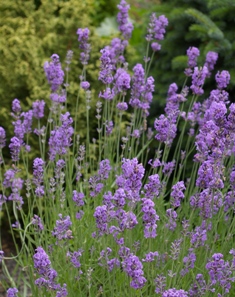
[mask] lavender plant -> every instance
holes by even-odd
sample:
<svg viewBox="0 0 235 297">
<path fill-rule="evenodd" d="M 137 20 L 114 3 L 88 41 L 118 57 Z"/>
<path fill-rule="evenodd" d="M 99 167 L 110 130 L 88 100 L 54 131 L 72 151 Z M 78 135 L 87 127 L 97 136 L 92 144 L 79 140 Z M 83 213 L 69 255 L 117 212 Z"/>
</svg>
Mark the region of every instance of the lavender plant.
<svg viewBox="0 0 235 297">
<path fill-rule="evenodd" d="M 170 85 L 167 96 L 165 112 L 154 121 L 154 129 L 148 126 L 148 118 L 154 91 L 154 78 L 148 74 L 155 52 L 161 49 L 160 42 L 164 37 L 167 20 L 164 16 L 151 15 L 146 37 L 147 49 L 143 64 L 139 63 L 130 71 L 125 56 L 125 49 L 131 36 L 133 26 L 128 19 L 129 6 L 125 0 L 121 0 L 117 19 L 121 35 L 101 50 L 99 81 L 102 86 L 98 100 L 92 97 L 91 86 L 85 75 L 91 49 L 88 28 L 77 30 L 80 53 L 80 61 L 83 67 L 80 77 L 80 88 L 74 108 L 78 110 L 80 97 L 85 98 L 87 125 L 86 141 L 82 144 L 78 133 L 79 117 L 72 118 L 67 108 L 69 82 L 64 80 L 65 74 L 58 55 L 54 53 L 44 66 L 45 74 L 51 89 L 51 104 L 46 126 L 41 126 L 45 105 L 43 100 L 35 102 L 30 111 L 22 111 L 20 101 L 16 99 L 12 101 L 12 111 L 14 134 L 8 145 L 12 160 L 12 164 L 5 164 L 2 149 L 6 146 L 5 131 L 0 126 L 1 181 L 0 208 L 11 220 L 8 207 L 12 205 L 15 223 L 11 222 L 10 230 L 16 246 L 16 256 L 6 257 L 1 247 L 0 260 L 11 287 L 5 284 L 7 297 L 18 296 L 154 296 L 171 297 L 230 296 L 234 294 L 235 266 L 234 234 L 235 224 L 234 214 L 235 208 L 234 187 L 235 175 L 234 161 L 235 119 L 235 103 L 230 103 L 226 89 L 230 76 L 226 69 L 214 75 L 218 87 L 211 91 L 209 98 L 202 98 L 205 79 L 212 74 L 218 55 L 213 52 L 208 53 L 204 65 L 197 65 L 198 49 L 193 47 L 188 50 L 188 66 L 185 70 L 186 80 L 183 88 L 179 93 L 176 82 Z M 91 138 L 89 123 L 91 100 L 96 100 L 97 135 L 95 139 Z M 30 137 L 33 133 L 38 136 L 40 155 L 30 161 Z M 20 271 L 18 276 L 12 276 L 6 266 L 8 259 L 14 259 Z M 65 61 L 67 73 L 73 55 L 70 50 Z M 18 289 L 23 281 L 24 291 Z"/>
</svg>

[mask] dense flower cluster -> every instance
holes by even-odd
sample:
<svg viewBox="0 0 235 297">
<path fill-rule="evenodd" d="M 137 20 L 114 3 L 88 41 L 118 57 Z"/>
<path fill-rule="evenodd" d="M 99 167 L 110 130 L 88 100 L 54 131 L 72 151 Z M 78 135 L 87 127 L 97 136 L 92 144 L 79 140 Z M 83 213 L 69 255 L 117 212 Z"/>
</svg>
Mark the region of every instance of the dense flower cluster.
<svg viewBox="0 0 235 297">
<path fill-rule="evenodd" d="M 36 252 L 33 257 L 34 261 L 34 268 L 35 268 L 37 272 L 41 277 L 35 280 L 35 284 L 39 287 L 44 287 L 48 289 L 48 290 L 52 290 L 56 291 L 56 296 L 59 297 L 63 297 L 68 296 L 68 294 L 65 283 L 62 288 L 60 284 L 57 284 L 55 280 L 57 276 L 57 272 L 52 268 L 51 267 L 51 262 L 48 256 L 42 247 L 37 247 Z"/>
</svg>

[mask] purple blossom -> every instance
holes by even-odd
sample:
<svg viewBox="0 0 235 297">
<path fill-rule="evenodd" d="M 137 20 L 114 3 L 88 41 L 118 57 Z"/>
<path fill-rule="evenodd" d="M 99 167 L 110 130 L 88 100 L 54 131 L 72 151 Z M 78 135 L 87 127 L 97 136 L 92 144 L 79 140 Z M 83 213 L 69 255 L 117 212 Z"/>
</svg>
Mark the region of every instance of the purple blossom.
<svg viewBox="0 0 235 297">
<path fill-rule="evenodd" d="M 196 276 L 196 280 L 193 284 L 189 290 L 189 296 L 192 297 L 196 297 L 203 296 L 206 292 L 208 289 L 208 287 L 205 280 L 203 275 L 201 274 L 197 274 Z M 212 292 L 214 292 L 214 290 L 209 290 Z"/>
<path fill-rule="evenodd" d="M 21 112 L 21 108 L 20 101 L 18 99 L 14 99 L 12 102 L 12 110 L 15 114 L 19 115 Z"/>
<path fill-rule="evenodd" d="M 16 137 L 12 137 L 14 138 L 11 138 L 11 142 L 9 146 L 11 153 L 11 157 L 14 162 L 20 161 L 19 160 L 19 156 L 21 148 L 22 145 L 20 140 Z"/>
<path fill-rule="evenodd" d="M 148 26 L 148 33 L 146 37 L 147 42 L 148 41 L 157 40 L 162 40 L 164 39 L 164 35 L 166 31 L 165 28 L 168 24 L 168 19 L 163 15 L 162 15 L 157 18 L 155 13 L 152 13 L 150 17 L 150 22 Z M 156 49 L 156 46 L 154 46 L 154 49 Z"/>
<path fill-rule="evenodd" d="M 175 120 L 172 121 L 172 119 L 167 117 L 166 116 L 162 114 L 159 118 L 154 121 L 154 128 L 156 129 L 157 133 L 155 137 L 155 138 L 161 142 L 163 142 L 168 146 L 170 146 L 172 143 L 176 135 L 177 128 L 175 122 Z"/>
<path fill-rule="evenodd" d="M 200 52 L 198 48 L 194 47 L 190 47 L 187 51 L 188 61 L 188 66 L 191 68 L 193 68 L 197 66 L 197 59 L 200 54 Z"/>
<path fill-rule="evenodd" d="M 0 149 L 4 148 L 6 144 L 6 133 L 3 127 L 0 127 Z"/>
<path fill-rule="evenodd" d="M 50 98 L 53 102 L 58 103 L 64 103 L 66 100 L 66 91 L 67 90 L 63 89 L 58 93 L 52 93 L 50 94 Z"/>
<path fill-rule="evenodd" d="M 65 112 L 67 113 L 61 115 L 60 119 L 62 123 L 60 127 L 56 127 L 55 130 L 52 130 L 51 133 L 49 140 L 49 154 L 50 160 L 54 160 L 57 154 L 62 155 L 66 154 L 68 149 L 71 145 L 71 138 L 73 134 L 74 130 L 72 126 L 71 126 L 73 122 L 72 118 L 70 116 L 69 112 Z"/>
<path fill-rule="evenodd" d="M 174 210 L 170 208 L 171 209 L 167 209 L 166 211 L 166 215 L 169 219 L 169 221 L 166 225 L 166 228 L 172 231 L 174 231 L 177 225 L 176 222 L 176 220 L 178 216 L 176 212 L 175 210 L 174 212 Z"/>
<path fill-rule="evenodd" d="M 183 192 L 186 188 L 183 181 L 180 181 L 176 183 L 172 188 L 171 197 L 172 197 L 171 201 L 171 205 L 174 207 L 179 207 L 182 199 L 184 198 L 184 194 Z"/>
<path fill-rule="evenodd" d="M 210 76 L 211 71 L 213 71 L 215 65 L 218 58 L 218 53 L 211 51 L 209 51 L 206 56 L 205 66 L 208 68 L 209 74 Z"/>
<path fill-rule="evenodd" d="M 37 119 L 43 118 L 44 117 L 44 113 L 45 101 L 43 100 L 39 101 L 41 100 L 38 100 L 32 103 L 34 104 L 32 105 L 33 109 L 33 116 Z"/>
<path fill-rule="evenodd" d="M 122 162 L 122 174 L 116 178 L 116 183 L 118 187 L 122 188 L 126 191 L 131 191 L 132 198 L 133 202 L 140 200 L 139 196 L 139 192 L 141 188 L 142 184 L 142 179 L 144 175 L 145 170 L 142 164 L 138 164 L 138 162 L 137 158 L 135 158 L 131 160 L 129 159 L 123 159 Z"/>
<path fill-rule="evenodd" d="M 90 85 L 91 84 L 87 81 L 82 81 L 80 85 L 82 89 L 87 90 L 89 89 Z"/>
<path fill-rule="evenodd" d="M 170 289 L 169 289 L 163 292 L 162 297 L 186 297 L 190 296 L 187 294 L 189 293 L 183 290 L 182 289 L 178 290 L 174 288 Z"/>
<path fill-rule="evenodd" d="M 17 297 L 18 290 L 15 288 L 10 288 L 7 290 L 7 294 L 6 297 Z"/>
<path fill-rule="evenodd" d="M 12 184 L 14 177 L 15 179 L 16 171 L 12 169 L 9 169 L 5 172 L 4 177 L 3 185 L 5 188 L 12 187 Z"/>
<path fill-rule="evenodd" d="M 75 189 L 73 192 L 73 198 L 72 198 L 76 205 L 76 206 L 80 207 L 84 205 L 84 199 L 85 195 L 83 193 L 79 192 L 78 193 Z"/>
<path fill-rule="evenodd" d="M 99 164 L 99 166 L 98 175 L 100 176 L 100 180 L 108 179 L 110 171 L 111 171 L 112 167 L 110 165 L 110 161 L 108 159 L 104 159 L 106 160 L 102 160 Z"/>
<path fill-rule="evenodd" d="M 90 32 L 88 28 L 83 28 L 85 29 L 79 28 L 77 31 L 78 38 L 79 44 L 79 48 L 80 48 L 82 52 L 80 54 L 80 60 L 82 64 L 82 65 L 86 65 L 88 63 L 90 50 L 91 50 L 90 44 L 88 42 Z"/>
<path fill-rule="evenodd" d="M 228 71 L 224 70 L 221 72 L 217 72 L 216 77 L 215 75 L 215 79 L 217 83 L 218 88 L 221 89 L 226 88 L 229 83 L 230 79 L 230 75 Z"/>
<path fill-rule="evenodd" d="M 153 262 L 155 257 L 158 257 L 159 255 L 160 254 L 156 251 L 157 252 L 150 252 L 146 254 L 144 259 L 142 259 L 142 262 Z"/>
<path fill-rule="evenodd" d="M 0 264 L 4 258 L 4 251 L 0 250 Z"/>
<path fill-rule="evenodd" d="M 223 291 L 228 294 L 231 288 L 231 282 L 235 282 L 235 277 L 232 277 L 233 272 L 228 261 L 224 261 L 223 256 L 223 254 L 219 253 L 216 254 L 213 254 L 212 259 L 206 264 L 206 268 L 208 271 L 212 285 L 219 284 L 223 289 Z"/>
<path fill-rule="evenodd" d="M 4 195 L 0 194 L 0 212 L 2 209 L 2 205 L 7 201 L 7 197 Z"/>
<path fill-rule="evenodd" d="M 180 273 L 182 276 L 186 275 L 189 271 L 189 270 L 194 268 L 194 265 L 196 261 L 196 255 L 193 250 L 194 249 L 189 249 L 188 254 L 187 256 L 183 258 L 184 267 L 181 271 Z"/>
<path fill-rule="evenodd" d="M 67 289 L 66 288 L 66 284 L 64 284 L 62 288 L 60 285 L 55 282 L 55 278 L 57 277 L 57 272 L 53 269 L 51 267 L 51 262 L 48 256 L 42 247 L 37 247 L 36 252 L 33 257 L 34 261 L 34 266 L 38 274 L 42 276 L 35 280 L 35 284 L 39 287 L 44 287 L 48 289 L 48 290 L 52 290 L 56 291 L 56 296 L 59 297 L 63 297 L 68 295 Z"/>
<path fill-rule="evenodd" d="M 113 66 L 111 62 L 111 53 L 109 47 L 106 47 L 100 51 L 101 53 L 102 54 L 100 59 L 101 63 L 100 67 L 99 80 L 100 80 L 105 84 L 107 85 L 112 83 L 114 78 L 112 72 L 114 67 Z"/>
<path fill-rule="evenodd" d="M 96 227 L 98 228 L 100 236 L 106 233 L 108 233 L 108 223 L 110 220 L 110 218 L 108 208 L 106 205 L 102 205 L 104 206 L 100 206 L 96 207 L 94 214 L 94 216 L 96 220 Z"/>
<path fill-rule="evenodd" d="M 197 95 L 201 95 L 205 92 L 204 91 L 202 88 L 203 85 L 206 77 L 208 76 L 208 70 L 206 66 L 204 66 L 201 68 L 195 67 L 192 76 L 192 83 L 191 87 L 190 87 L 193 93 Z"/>
<path fill-rule="evenodd" d="M 130 82 L 131 78 L 130 76 L 125 69 L 121 68 L 118 68 L 115 73 L 114 78 L 115 83 L 114 85 L 114 89 L 113 89 L 115 94 L 122 93 L 126 93 L 127 90 L 130 89 Z"/>
<path fill-rule="evenodd" d="M 32 224 L 37 226 L 37 230 L 40 231 L 44 230 L 44 225 L 43 227 L 42 221 L 40 217 L 36 215 L 34 215 L 34 217 L 32 219 Z"/>
<path fill-rule="evenodd" d="M 151 45 L 152 50 L 155 52 L 162 50 L 161 49 L 161 45 L 157 42 L 152 42 Z"/>
<path fill-rule="evenodd" d="M 205 227 L 203 226 L 197 226 L 194 231 L 191 232 L 191 243 L 194 249 L 195 248 L 200 247 L 200 246 L 204 246 L 207 239 L 207 231 Z"/>
<path fill-rule="evenodd" d="M 70 252 L 67 253 L 67 256 L 70 257 L 70 260 L 72 264 L 75 268 L 79 268 L 81 267 L 80 258 L 81 257 L 83 252 L 85 252 L 81 249 L 79 249 L 79 250 L 72 253 Z M 81 271 L 80 272 L 81 274 Z"/>
<path fill-rule="evenodd" d="M 50 85 L 53 92 L 57 91 L 62 84 L 64 79 L 64 73 L 61 67 L 61 66 L 58 54 L 53 54 L 51 57 L 52 62 L 45 62 L 44 67 L 44 69 L 48 82 Z"/>
<path fill-rule="evenodd" d="M 127 4 L 125 0 L 121 0 L 119 5 L 117 5 L 119 11 L 117 15 L 117 20 L 119 27 L 120 32 L 123 34 L 124 39 L 130 39 L 133 29 L 133 25 L 128 20 L 128 11 L 130 7 L 131 6 Z"/>
<path fill-rule="evenodd" d="M 156 231 L 157 226 L 156 221 L 160 220 L 159 219 L 159 217 L 156 213 L 156 210 L 154 209 L 155 205 L 153 201 L 151 199 L 143 198 L 142 201 L 142 209 L 141 209 L 143 213 L 143 222 L 145 226 L 144 231 L 144 237 L 147 238 L 154 238 L 157 236 Z"/>
<path fill-rule="evenodd" d="M 36 185 L 37 189 L 40 188 L 40 190 L 38 194 L 40 193 L 41 196 L 38 197 L 40 197 L 44 196 L 44 188 L 41 184 L 43 183 L 44 164 L 45 162 L 40 158 L 35 158 L 33 162 L 33 183 Z M 35 192 L 36 194 L 36 191 Z"/>
<path fill-rule="evenodd" d="M 70 221 L 70 216 L 67 216 L 63 217 L 62 214 L 59 214 L 59 220 L 56 221 L 56 226 L 52 232 L 52 235 L 56 237 L 58 241 L 65 239 L 70 239 L 72 238 L 71 234 L 71 230 L 69 229 L 72 224 L 71 219 Z"/>
<path fill-rule="evenodd" d="M 133 229 L 138 223 L 136 216 L 133 212 L 130 211 L 126 212 L 123 210 L 117 210 L 115 216 L 117 220 L 119 225 L 120 231 L 124 231 L 126 229 Z"/>
<path fill-rule="evenodd" d="M 133 107 L 140 107 L 141 95 L 144 89 L 144 87 L 145 79 L 144 81 L 145 74 L 143 66 L 141 64 L 137 64 L 133 69 L 134 75 L 133 73 L 132 80 L 131 78 L 133 84 L 132 85 L 131 92 L 130 105 Z"/>
<path fill-rule="evenodd" d="M 144 278 L 143 265 L 142 263 L 137 256 L 131 253 L 127 256 L 123 258 L 122 265 L 123 269 L 127 274 L 129 276 L 133 279 L 132 280 L 130 284 L 131 287 L 135 289 L 139 289 L 143 287 L 145 284 L 147 280 Z"/>
<path fill-rule="evenodd" d="M 116 106 L 118 110 L 122 111 L 126 111 L 128 108 L 128 106 L 126 102 L 121 102 L 117 103 L 117 106 Z"/>
</svg>

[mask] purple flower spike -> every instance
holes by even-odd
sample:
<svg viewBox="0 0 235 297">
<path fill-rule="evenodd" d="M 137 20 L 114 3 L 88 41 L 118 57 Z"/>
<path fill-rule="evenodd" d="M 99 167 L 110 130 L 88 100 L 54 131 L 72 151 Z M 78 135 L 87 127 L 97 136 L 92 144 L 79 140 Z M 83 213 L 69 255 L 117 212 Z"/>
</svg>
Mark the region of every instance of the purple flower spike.
<svg viewBox="0 0 235 297">
<path fill-rule="evenodd" d="M 194 47 L 190 47 L 187 51 L 188 61 L 188 67 L 192 68 L 197 66 L 197 59 L 200 54 L 200 52 L 198 48 Z"/>
<path fill-rule="evenodd" d="M 128 40 L 129 38 L 130 40 L 133 29 L 133 25 L 128 20 L 128 11 L 130 7 L 131 6 L 127 4 L 125 0 L 121 0 L 120 4 L 118 5 L 117 6 L 119 10 L 117 17 L 117 21 L 119 25 L 119 29 L 123 35 L 124 39 Z"/>
<path fill-rule="evenodd" d="M 6 135 L 5 131 L 3 127 L 0 127 L 0 149 L 4 148 L 6 144 Z"/>
<path fill-rule="evenodd" d="M 168 291 L 163 292 L 162 297 L 186 297 L 190 296 L 187 294 L 189 293 L 183 290 L 182 289 L 178 290 L 174 288 L 170 289 L 166 290 Z"/>
<path fill-rule="evenodd" d="M 7 290 L 7 294 L 6 297 L 17 297 L 18 290 L 15 288 L 10 288 Z"/>
<path fill-rule="evenodd" d="M 56 92 L 62 84 L 64 79 L 64 73 L 61 67 L 61 66 L 58 54 L 53 54 L 51 57 L 52 62 L 45 62 L 44 67 L 44 69 L 48 82 L 51 86 L 51 90 L 54 92 Z"/>
<path fill-rule="evenodd" d="M 206 60 L 205 65 L 208 69 L 210 74 L 211 71 L 213 71 L 215 65 L 218 58 L 218 53 L 211 51 L 209 51 L 206 56 Z"/>
<path fill-rule="evenodd" d="M 33 103 L 33 116 L 37 119 L 43 118 L 44 117 L 44 113 L 45 101 L 43 100 L 39 101 L 41 100 L 37 100 L 37 101 Z"/>
<path fill-rule="evenodd" d="M 15 162 L 19 161 L 19 157 L 20 151 L 22 145 L 20 140 L 16 137 L 12 137 L 14 138 L 11 138 L 11 142 L 9 146 L 11 153 L 12 160 Z"/>
<path fill-rule="evenodd" d="M 230 79 L 230 75 L 228 71 L 224 70 L 220 73 L 220 72 L 217 73 L 215 77 L 217 84 L 218 88 L 221 89 L 226 88 L 229 83 Z"/>
<path fill-rule="evenodd" d="M 82 52 L 80 54 L 80 60 L 83 65 L 86 65 L 88 63 L 90 50 L 90 44 L 88 42 L 90 32 L 88 28 L 83 28 L 85 29 L 79 28 L 77 31 L 78 38 L 79 44 L 79 48 L 80 48 Z"/>
<path fill-rule="evenodd" d="M 197 95 L 201 95 L 205 92 L 204 91 L 202 88 L 203 85 L 206 77 L 208 76 L 208 70 L 206 66 L 204 66 L 201 68 L 195 67 L 192 76 L 192 83 L 191 87 L 190 87 L 193 93 Z"/>
<path fill-rule="evenodd" d="M 73 233 L 69 229 L 72 224 L 71 219 L 70 221 L 70 216 L 65 216 L 63 219 L 62 214 L 59 214 L 59 220 L 56 221 L 56 226 L 52 232 L 52 235 L 56 237 L 59 241 L 65 239 L 70 239 L 72 238 L 71 233 Z"/>
</svg>

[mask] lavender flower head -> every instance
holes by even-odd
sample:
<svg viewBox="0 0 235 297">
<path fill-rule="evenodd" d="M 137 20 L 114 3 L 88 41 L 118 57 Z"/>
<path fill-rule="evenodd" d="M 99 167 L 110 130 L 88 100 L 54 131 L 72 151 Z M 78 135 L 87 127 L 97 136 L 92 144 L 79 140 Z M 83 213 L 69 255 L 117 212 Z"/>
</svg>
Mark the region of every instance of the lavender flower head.
<svg viewBox="0 0 235 297">
<path fill-rule="evenodd" d="M 38 101 L 33 102 L 33 116 L 37 119 L 39 119 L 44 117 L 44 113 L 45 101 L 43 100 L 39 101 L 41 100 L 36 100 Z"/>
<path fill-rule="evenodd" d="M 12 110 L 15 114 L 19 114 L 21 112 L 21 108 L 20 101 L 18 99 L 14 99 L 12 103 Z"/>
<path fill-rule="evenodd" d="M 164 35 L 166 31 L 165 28 L 168 24 L 168 19 L 163 15 L 162 15 L 157 18 L 155 13 L 152 13 L 150 17 L 150 22 L 148 26 L 148 33 L 146 37 L 146 40 L 149 41 L 153 41 L 154 39 L 158 41 L 164 39 Z M 161 47 L 159 43 L 158 45 L 158 42 L 153 42 L 151 45 L 151 46 L 154 52 L 155 51 L 160 50 Z"/>
<path fill-rule="evenodd" d="M 215 65 L 218 58 L 218 53 L 211 51 L 209 51 L 206 56 L 206 60 L 205 65 L 208 69 L 209 73 L 212 71 L 213 71 Z"/>
<path fill-rule="evenodd" d="M 230 79 L 230 75 L 228 71 L 224 70 L 222 72 L 218 72 L 215 77 L 217 84 L 218 88 L 221 89 L 226 88 L 229 83 Z"/>
<path fill-rule="evenodd" d="M 200 54 L 200 52 L 198 48 L 194 47 L 190 47 L 187 51 L 188 61 L 188 68 L 185 69 L 185 73 L 187 76 L 191 76 L 192 74 L 192 68 L 196 67 L 197 63 L 197 59 Z"/>
<path fill-rule="evenodd" d="M 54 92 L 56 92 L 62 84 L 64 79 L 64 73 L 61 67 L 61 63 L 60 62 L 59 57 L 57 54 L 53 54 L 51 57 L 52 62 L 45 62 L 44 65 L 44 69 L 48 82 L 51 86 L 51 90 Z"/>
<path fill-rule="evenodd" d="M 79 48 L 80 48 L 82 52 L 80 54 L 80 58 L 82 65 L 86 65 L 88 63 L 90 50 L 90 44 L 88 42 L 90 32 L 88 28 L 83 28 L 85 29 L 79 28 L 77 31 L 78 38 L 79 44 Z"/>
<path fill-rule="evenodd" d="M 0 149 L 4 148 L 6 144 L 6 133 L 3 127 L 0 127 Z"/>
<path fill-rule="evenodd" d="M 69 230 L 69 229 L 72 224 L 71 219 L 70 221 L 70 216 L 65 216 L 63 219 L 62 214 L 59 214 L 59 220 L 56 221 L 56 226 L 52 232 L 52 235 L 56 237 L 59 241 L 65 239 L 70 239 L 72 238 L 71 234 L 71 230 Z"/>
<path fill-rule="evenodd" d="M 170 289 L 166 290 L 168 291 L 163 292 L 162 297 L 186 297 L 190 296 L 187 294 L 189 293 L 183 290 L 182 289 L 178 290 L 174 288 Z"/>
<path fill-rule="evenodd" d="M 7 294 L 6 297 L 17 297 L 18 290 L 15 288 L 10 288 L 7 290 Z"/>
<path fill-rule="evenodd" d="M 192 83 L 191 87 L 190 87 L 193 93 L 197 95 L 201 95 L 205 92 L 204 91 L 202 88 L 203 85 L 206 77 L 208 76 L 208 70 L 206 66 L 204 66 L 201 68 L 195 67 L 192 76 Z"/>
<path fill-rule="evenodd" d="M 118 14 L 117 15 L 117 20 L 119 27 L 120 32 L 123 34 L 124 39 L 128 40 L 129 38 L 130 40 L 133 29 L 133 25 L 128 20 L 128 11 L 130 7 L 131 6 L 127 4 L 125 0 L 121 0 L 120 4 L 118 5 L 117 6 L 119 10 Z"/>
</svg>

